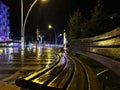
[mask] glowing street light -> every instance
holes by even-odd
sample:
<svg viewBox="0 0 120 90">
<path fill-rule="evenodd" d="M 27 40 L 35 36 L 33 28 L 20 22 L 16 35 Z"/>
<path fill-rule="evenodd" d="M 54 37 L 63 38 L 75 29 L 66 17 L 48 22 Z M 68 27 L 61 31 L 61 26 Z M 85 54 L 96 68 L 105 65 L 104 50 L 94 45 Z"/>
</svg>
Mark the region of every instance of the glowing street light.
<svg viewBox="0 0 120 90">
<path fill-rule="evenodd" d="M 25 38 L 25 28 L 27 19 L 29 14 L 31 10 L 38 0 L 35 0 L 30 7 L 26 15 L 24 22 L 23 21 L 23 0 L 21 0 L 21 49 L 24 50 L 24 44 L 25 40 L 24 42 Z M 46 2 L 48 0 L 41 0 L 41 2 Z"/>
<path fill-rule="evenodd" d="M 40 0 L 43 2 L 47 2 L 47 0 Z"/>
<path fill-rule="evenodd" d="M 48 27 L 50 29 L 52 29 L 52 25 L 49 24 Z"/>
<path fill-rule="evenodd" d="M 56 32 L 55 28 L 53 28 L 53 26 L 49 24 L 48 27 L 48 29 L 52 29 L 54 30 L 55 38 L 54 36 L 55 40 L 54 38 L 55 42 L 55 46 L 56 44 Z"/>
<path fill-rule="evenodd" d="M 57 43 L 58 39 L 58 38 L 62 36 L 61 32 L 57 37 L 55 42 L 58 47 Z"/>
</svg>

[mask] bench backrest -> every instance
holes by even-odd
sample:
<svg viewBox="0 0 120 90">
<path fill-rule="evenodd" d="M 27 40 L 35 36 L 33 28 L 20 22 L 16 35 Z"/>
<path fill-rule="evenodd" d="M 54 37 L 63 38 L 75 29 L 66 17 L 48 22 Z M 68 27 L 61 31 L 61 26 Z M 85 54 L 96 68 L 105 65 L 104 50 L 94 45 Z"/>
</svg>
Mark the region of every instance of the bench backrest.
<svg viewBox="0 0 120 90">
<path fill-rule="evenodd" d="M 81 54 L 91 58 L 99 62 L 110 69 L 111 70 L 113 71 L 120 76 L 120 27 L 117 28 L 107 33 L 97 36 L 89 38 L 82 39 L 76 40 L 72 40 L 68 45 L 69 50 L 75 53 Z"/>
</svg>

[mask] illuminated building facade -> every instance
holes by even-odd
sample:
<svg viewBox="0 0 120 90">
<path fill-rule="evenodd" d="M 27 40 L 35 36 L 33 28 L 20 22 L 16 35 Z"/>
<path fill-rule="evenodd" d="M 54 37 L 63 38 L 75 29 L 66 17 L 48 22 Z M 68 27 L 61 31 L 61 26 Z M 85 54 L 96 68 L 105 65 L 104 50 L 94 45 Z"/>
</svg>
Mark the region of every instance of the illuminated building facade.
<svg viewBox="0 0 120 90">
<path fill-rule="evenodd" d="M 0 42 L 2 42 L 9 41 L 10 27 L 10 20 L 9 19 L 10 15 L 8 11 L 9 11 L 9 7 L 5 5 L 1 0 L 0 3 Z"/>
</svg>

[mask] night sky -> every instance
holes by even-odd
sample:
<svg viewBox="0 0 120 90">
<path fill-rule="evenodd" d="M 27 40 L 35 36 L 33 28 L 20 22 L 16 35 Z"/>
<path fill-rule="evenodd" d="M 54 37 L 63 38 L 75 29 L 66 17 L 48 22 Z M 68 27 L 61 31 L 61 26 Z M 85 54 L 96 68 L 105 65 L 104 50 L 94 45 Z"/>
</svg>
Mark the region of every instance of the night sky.
<svg viewBox="0 0 120 90">
<path fill-rule="evenodd" d="M 49 33 L 51 33 L 51 31 L 47 29 L 47 25 L 50 24 L 52 24 L 56 31 L 57 35 L 60 33 L 62 33 L 64 30 L 65 28 L 67 31 L 67 25 L 69 20 L 68 20 L 69 18 L 73 13 L 75 11 L 79 8 L 79 9 L 83 14 L 85 17 L 89 17 L 91 12 L 92 12 L 93 8 L 97 1 L 98 0 L 48 0 L 48 2 L 43 4 L 38 0 L 38 1 L 34 7 L 29 15 L 26 25 L 26 33 L 25 31 L 26 36 L 35 36 L 36 27 L 37 28 L 39 28 L 41 34 L 45 34 L 49 36 L 48 32 Z M 21 19 L 20 14 L 20 8 L 21 8 L 20 4 L 20 0 L 1 0 L 5 3 L 10 7 L 10 13 L 11 33 L 12 33 L 14 37 L 20 37 L 21 33 L 20 24 Z M 120 0 L 102 0 L 104 8 L 105 11 L 109 13 L 119 13 L 120 15 Z M 34 0 L 23 0 L 24 2 L 24 18 L 25 16 L 27 11 Z"/>
</svg>

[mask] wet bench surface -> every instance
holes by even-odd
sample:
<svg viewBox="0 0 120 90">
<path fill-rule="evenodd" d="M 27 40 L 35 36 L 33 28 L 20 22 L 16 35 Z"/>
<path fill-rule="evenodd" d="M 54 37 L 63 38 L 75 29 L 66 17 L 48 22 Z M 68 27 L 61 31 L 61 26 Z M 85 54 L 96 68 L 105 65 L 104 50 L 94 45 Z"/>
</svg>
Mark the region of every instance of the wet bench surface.
<svg viewBox="0 0 120 90">
<path fill-rule="evenodd" d="M 63 53 L 56 61 L 56 62 L 51 65 L 52 66 L 42 68 L 41 70 L 29 73 L 28 75 L 19 77 L 16 81 L 16 85 L 20 87 L 24 90 L 24 89 L 33 90 L 86 90 L 90 89 L 95 90 L 101 90 L 101 88 L 98 80 L 92 70 L 85 64 L 84 64 L 77 59 L 77 58 L 69 56 L 67 53 Z"/>
<path fill-rule="evenodd" d="M 83 39 L 79 40 L 75 40 L 71 41 L 71 43 L 69 45 L 70 50 L 76 53 L 84 55 L 93 59 L 101 63 L 113 71 L 120 76 L 120 69 L 117 68 L 120 68 L 120 28 L 116 28 L 116 29 L 112 31 L 102 35 L 90 38 Z"/>
<path fill-rule="evenodd" d="M 51 65 L 47 67 L 44 67 L 38 71 L 32 72 L 30 74 L 21 77 L 16 80 L 16 85 L 20 87 L 24 90 L 24 88 L 30 90 L 103 90 L 103 87 L 98 79 L 98 78 L 92 69 L 88 65 L 77 58 L 73 56 L 71 56 L 66 52 L 64 52 L 61 56 L 56 59 L 56 62 L 55 62 Z M 95 60 L 114 72 L 115 72 L 116 75 L 120 76 L 120 67 L 120 55 L 119 51 L 120 47 L 120 28 L 116 28 L 116 29 L 112 31 L 105 34 L 89 38 L 77 40 L 72 40 L 68 45 L 68 52 L 71 52 L 83 55 L 87 57 L 91 58 Z"/>
<path fill-rule="evenodd" d="M 65 55 L 64 53 L 60 58 L 59 55 L 56 59 L 56 62 L 55 62 L 51 65 L 45 67 L 38 71 L 32 72 L 29 74 L 25 76 L 19 77 L 16 81 L 16 85 L 22 88 L 24 88 L 32 90 L 35 89 L 33 90 L 37 90 L 41 89 L 44 90 L 65 89 L 68 85 L 74 70 L 74 63 L 72 61 L 68 60 L 66 56 Z"/>
<path fill-rule="evenodd" d="M 107 33 L 97 36 L 89 38 L 81 39 L 77 40 L 73 40 L 69 43 L 68 48 L 69 46 L 69 51 L 73 51 L 71 52 L 76 53 L 82 55 L 86 57 L 88 57 L 100 63 L 108 69 L 106 70 L 102 72 L 101 71 L 101 74 L 104 73 L 103 76 L 101 76 L 99 75 L 100 73 L 98 75 L 98 78 L 101 78 L 105 83 L 109 83 L 110 82 L 109 79 L 111 79 L 111 89 L 109 90 L 118 90 L 120 89 L 119 85 L 120 87 L 120 27 L 117 28 Z M 113 88 L 113 84 L 117 83 L 117 87 Z"/>
</svg>

